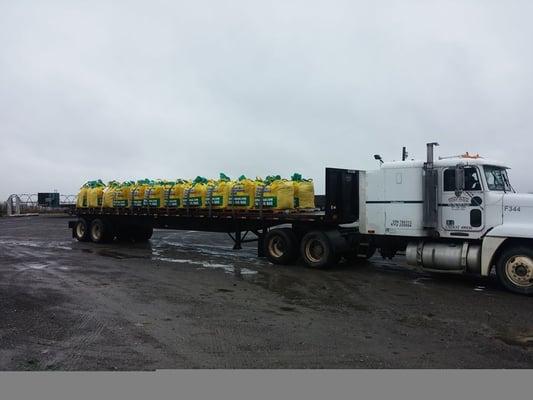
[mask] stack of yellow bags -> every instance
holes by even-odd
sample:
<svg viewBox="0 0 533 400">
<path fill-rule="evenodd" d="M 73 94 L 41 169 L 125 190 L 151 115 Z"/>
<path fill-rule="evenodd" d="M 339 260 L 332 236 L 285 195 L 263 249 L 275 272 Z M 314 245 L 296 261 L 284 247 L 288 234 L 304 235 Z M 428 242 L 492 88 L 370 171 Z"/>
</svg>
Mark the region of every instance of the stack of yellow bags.
<svg viewBox="0 0 533 400">
<path fill-rule="evenodd" d="M 123 182 L 111 181 L 106 185 L 100 180 L 88 182 L 82 186 L 78 195 L 77 202 L 77 208 L 96 207 L 102 207 L 106 208 L 119 207 L 189 208 L 232 209 L 284 210 L 297 209 L 311 209 L 315 208 L 314 199 L 314 188 L 312 179 L 303 179 L 300 174 L 294 174 L 290 180 L 285 179 L 278 175 L 268 176 L 264 179 L 258 178 L 254 180 L 247 178 L 243 175 L 236 180 L 232 180 L 222 172 L 217 180 L 204 178 L 199 176 L 192 181 L 179 179 L 175 181 L 158 180 L 154 181 L 147 179 Z"/>
</svg>

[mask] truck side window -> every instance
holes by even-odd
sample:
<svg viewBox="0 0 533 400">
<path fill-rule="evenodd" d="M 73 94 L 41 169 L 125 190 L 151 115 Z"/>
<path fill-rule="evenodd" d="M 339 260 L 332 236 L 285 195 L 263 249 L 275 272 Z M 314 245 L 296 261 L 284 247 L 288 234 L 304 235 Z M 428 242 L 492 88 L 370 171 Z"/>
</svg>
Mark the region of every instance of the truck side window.
<svg viewBox="0 0 533 400">
<path fill-rule="evenodd" d="M 476 168 L 472 167 L 465 167 L 465 190 L 481 190 L 481 186 Z M 455 172 L 454 168 L 449 168 L 444 171 L 443 178 L 443 190 L 446 192 L 451 192 L 455 190 Z"/>
<path fill-rule="evenodd" d="M 466 168 L 465 169 L 465 190 L 481 190 L 481 186 L 476 169 L 472 167 Z"/>
<path fill-rule="evenodd" d="M 446 192 L 454 191 L 455 189 L 455 172 L 453 168 L 449 168 L 444 171 L 443 180 L 443 190 Z"/>
</svg>

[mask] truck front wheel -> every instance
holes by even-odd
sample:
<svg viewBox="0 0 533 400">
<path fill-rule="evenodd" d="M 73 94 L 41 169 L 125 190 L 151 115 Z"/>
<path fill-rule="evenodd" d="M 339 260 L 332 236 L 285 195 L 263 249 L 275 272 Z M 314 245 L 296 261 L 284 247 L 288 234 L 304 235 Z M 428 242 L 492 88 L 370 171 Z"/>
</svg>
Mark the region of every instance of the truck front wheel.
<svg viewBox="0 0 533 400">
<path fill-rule="evenodd" d="M 507 289 L 516 293 L 529 295 L 533 295 L 533 250 L 529 247 L 521 245 L 510 247 L 504 250 L 500 256 L 496 265 L 496 271 L 499 282 Z"/>
<path fill-rule="evenodd" d="M 311 231 L 304 236 L 301 243 L 300 249 L 303 260 L 308 267 L 315 268 L 324 268 L 336 263 L 339 257 L 335 255 L 333 247 L 328 237 L 324 232 L 318 231 Z"/>
<path fill-rule="evenodd" d="M 298 258 L 297 243 L 297 238 L 291 228 L 277 228 L 269 231 L 266 235 L 264 241 L 264 250 L 267 258 L 271 263 L 279 265 L 287 265 L 293 263 Z"/>
</svg>

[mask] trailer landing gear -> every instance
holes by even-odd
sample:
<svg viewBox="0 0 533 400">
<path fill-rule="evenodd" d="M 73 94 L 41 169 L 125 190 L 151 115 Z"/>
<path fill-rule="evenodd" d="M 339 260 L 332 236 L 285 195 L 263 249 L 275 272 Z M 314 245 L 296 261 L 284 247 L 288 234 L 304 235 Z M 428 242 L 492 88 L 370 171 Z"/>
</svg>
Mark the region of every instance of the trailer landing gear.
<svg viewBox="0 0 533 400">
<path fill-rule="evenodd" d="M 231 232 L 228 232 L 228 236 L 232 239 L 234 243 L 233 250 L 242 250 L 242 243 L 248 243 L 255 242 L 262 243 L 263 238 L 263 234 L 258 231 L 251 231 L 253 233 L 258 237 L 255 238 L 247 239 L 247 235 L 251 232 L 249 231 L 245 231 L 243 236 L 242 231 L 237 230 L 233 236 Z M 260 257 L 262 256 L 261 251 L 258 250 L 258 256 Z"/>
</svg>

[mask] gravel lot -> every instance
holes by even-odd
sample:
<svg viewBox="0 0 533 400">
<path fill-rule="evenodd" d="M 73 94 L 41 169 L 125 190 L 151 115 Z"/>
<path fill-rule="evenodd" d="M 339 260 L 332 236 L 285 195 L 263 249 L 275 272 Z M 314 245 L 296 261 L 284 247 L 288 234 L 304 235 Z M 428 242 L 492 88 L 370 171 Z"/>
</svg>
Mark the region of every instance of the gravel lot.
<svg viewBox="0 0 533 400">
<path fill-rule="evenodd" d="M 149 244 L 119 244 L 99 245 L 75 242 L 67 226 L 68 217 L 41 217 L 0 218 L 0 370 L 142 370 L 192 368 L 533 368 L 533 299 L 502 291 L 493 278 L 431 277 L 404 266 L 401 256 L 393 262 L 376 257 L 369 261 L 322 271 L 310 270 L 301 265 L 276 266 L 256 257 L 254 245 L 239 251 L 231 251 L 231 242 L 226 235 L 185 231 L 156 231 Z"/>
</svg>

